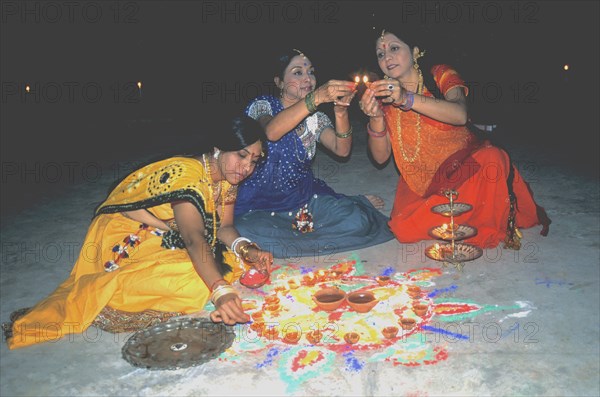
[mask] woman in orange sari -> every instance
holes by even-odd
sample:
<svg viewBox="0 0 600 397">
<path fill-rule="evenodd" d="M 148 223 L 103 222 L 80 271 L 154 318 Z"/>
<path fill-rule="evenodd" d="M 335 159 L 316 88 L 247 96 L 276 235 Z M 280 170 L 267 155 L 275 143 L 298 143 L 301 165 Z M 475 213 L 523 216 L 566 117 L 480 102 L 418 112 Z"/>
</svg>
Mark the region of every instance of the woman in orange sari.
<svg viewBox="0 0 600 397">
<path fill-rule="evenodd" d="M 211 152 L 192 157 L 173 157 L 144 166 L 124 178 L 98 207 L 79 256 L 69 277 L 48 297 L 14 320 L 12 327 L 7 327 L 9 348 L 13 349 L 59 338 L 67 334 L 84 332 L 90 325 L 112 332 L 135 331 L 179 315 L 201 311 L 210 298 L 215 307 L 210 319 L 232 325 L 250 320 L 243 310 L 240 297 L 232 285 L 242 272 L 240 257 L 255 266 L 269 271 L 273 256 L 239 234 L 233 225 L 233 210 L 237 185 L 251 173 L 262 154 L 262 144 L 265 140 L 262 127 L 251 118 L 244 116 L 229 119 L 214 131 L 219 141 Z"/>
<path fill-rule="evenodd" d="M 506 247 L 518 249 L 520 245 L 520 228 L 527 228 L 543 223 L 542 235 L 547 234 L 550 221 L 542 208 L 535 204 L 531 190 L 511 163 L 507 153 L 484 140 L 480 140 L 465 126 L 468 120 L 466 101 L 468 90 L 458 73 L 447 65 L 437 65 L 432 68 L 433 79 L 443 98 L 435 98 L 432 93 L 436 87 L 425 87 L 417 61 L 422 54 L 418 47 L 411 48 L 394 34 L 384 31 L 375 44 L 379 67 L 385 75 L 385 79 L 373 82 L 365 92 L 359 104 L 364 113 L 370 117 L 368 125 L 368 145 L 375 161 L 383 164 L 392 155 L 401 174 L 389 225 L 400 242 L 409 243 L 431 238 L 428 233 L 430 229 L 443 223 L 444 219 L 430 210 L 434 205 L 449 203 L 443 192 L 452 189 L 459 193 L 459 201 L 472 204 L 472 210 L 456 217 L 456 223 L 474 226 L 478 231 L 477 235 L 467 241 L 482 247 L 495 247 L 503 240 Z"/>
</svg>

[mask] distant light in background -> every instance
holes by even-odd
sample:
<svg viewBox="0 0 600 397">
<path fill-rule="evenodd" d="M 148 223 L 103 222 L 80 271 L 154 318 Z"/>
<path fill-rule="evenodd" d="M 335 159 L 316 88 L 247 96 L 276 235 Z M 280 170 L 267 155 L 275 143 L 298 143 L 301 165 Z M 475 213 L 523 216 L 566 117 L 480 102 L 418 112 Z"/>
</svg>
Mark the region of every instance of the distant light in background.
<svg viewBox="0 0 600 397">
<path fill-rule="evenodd" d="M 137 82 L 137 84 L 140 97 L 142 94 L 141 90 L 142 86 L 142 82 L 140 81 Z"/>
<path fill-rule="evenodd" d="M 25 90 L 28 94 L 30 91 L 30 86 L 28 85 L 26 85 Z"/>
<path fill-rule="evenodd" d="M 569 70 L 569 65 L 567 64 L 566 63 L 563 67 L 564 70 L 567 71 Z"/>
</svg>

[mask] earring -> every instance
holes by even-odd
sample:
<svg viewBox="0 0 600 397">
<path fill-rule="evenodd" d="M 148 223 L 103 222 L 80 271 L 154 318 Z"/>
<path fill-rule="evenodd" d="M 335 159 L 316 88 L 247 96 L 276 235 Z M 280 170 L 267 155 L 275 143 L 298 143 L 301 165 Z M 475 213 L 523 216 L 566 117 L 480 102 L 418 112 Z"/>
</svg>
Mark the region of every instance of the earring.
<svg viewBox="0 0 600 397">
<path fill-rule="evenodd" d="M 424 56 L 425 54 L 425 50 L 419 52 L 414 56 L 413 67 L 418 73 L 419 78 L 418 80 L 417 89 L 417 93 L 421 95 L 423 88 L 423 75 L 418 63 L 418 59 Z"/>
<path fill-rule="evenodd" d="M 420 52 L 419 52 L 414 56 L 413 65 L 414 69 L 419 70 L 418 59 L 424 56 L 425 54 L 425 50 Z"/>
<path fill-rule="evenodd" d="M 215 159 L 219 159 L 218 158 L 220 154 L 220 150 L 219 149 L 215 149 L 213 154 L 213 158 Z"/>
</svg>

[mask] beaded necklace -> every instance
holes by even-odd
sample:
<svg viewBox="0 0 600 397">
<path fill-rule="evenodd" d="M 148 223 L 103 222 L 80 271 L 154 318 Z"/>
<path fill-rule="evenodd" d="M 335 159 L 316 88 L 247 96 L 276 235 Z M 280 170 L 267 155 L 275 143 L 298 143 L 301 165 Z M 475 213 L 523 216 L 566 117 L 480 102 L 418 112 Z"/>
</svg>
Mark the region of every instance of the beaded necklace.
<svg viewBox="0 0 600 397">
<path fill-rule="evenodd" d="M 420 154 L 421 138 L 421 121 L 420 114 L 416 112 L 416 149 L 411 157 L 408 156 L 404 148 L 402 136 L 402 128 L 400 118 L 401 120 L 400 114 L 396 119 L 397 140 L 400 151 L 402 156 L 404 160 L 412 164 Z M 418 83 L 417 94 L 421 95 L 423 90 L 423 79 L 422 74 L 419 69 L 419 79 Z"/>
<path fill-rule="evenodd" d="M 213 238 L 211 246 L 214 247 L 216 243 L 217 239 L 217 227 L 216 210 L 218 203 L 218 199 L 221 198 L 222 209 L 221 216 L 224 216 L 225 199 L 222 195 L 223 191 L 223 180 L 219 181 L 219 192 L 217 198 L 214 197 L 214 192 L 212 187 L 213 183 L 209 160 L 207 160 L 206 155 L 202 154 L 202 159 L 208 175 L 208 181 L 209 194 L 212 200 L 214 201 L 212 214 L 213 222 Z"/>
</svg>

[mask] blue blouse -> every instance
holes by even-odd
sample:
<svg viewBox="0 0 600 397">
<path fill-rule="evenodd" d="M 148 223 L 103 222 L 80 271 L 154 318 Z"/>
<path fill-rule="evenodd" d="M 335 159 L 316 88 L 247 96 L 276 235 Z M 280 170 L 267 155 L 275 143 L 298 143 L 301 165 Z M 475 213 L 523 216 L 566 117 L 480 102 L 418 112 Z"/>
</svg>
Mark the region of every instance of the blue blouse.
<svg viewBox="0 0 600 397">
<path fill-rule="evenodd" d="M 305 118 L 294 130 L 287 133 L 277 141 L 267 141 L 267 156 L 265 160 L 258 164 L 253 174 L 239 185 L 235 207 L 235 215 L 239 215 L 252 210 L 266 210 L 276 212 L 297 210 L 306 203 L 315 195 L 331 195 L 339 197 L 325 182 L 314 177 L 311 166 L 312 160 L 316 152 L 316 144 L 320 137 L 321 132 L 328 127 L 333 128 L 332 124 L 328 117 L 322 112 L 317 112 Z M 275 116 L 284 109 L 280 100 L 272 96 L 260 96 L 252 101 L 247 107 L 245 111 L 247 115 L 257 120 L 264 115 Z"/>
</svg>

